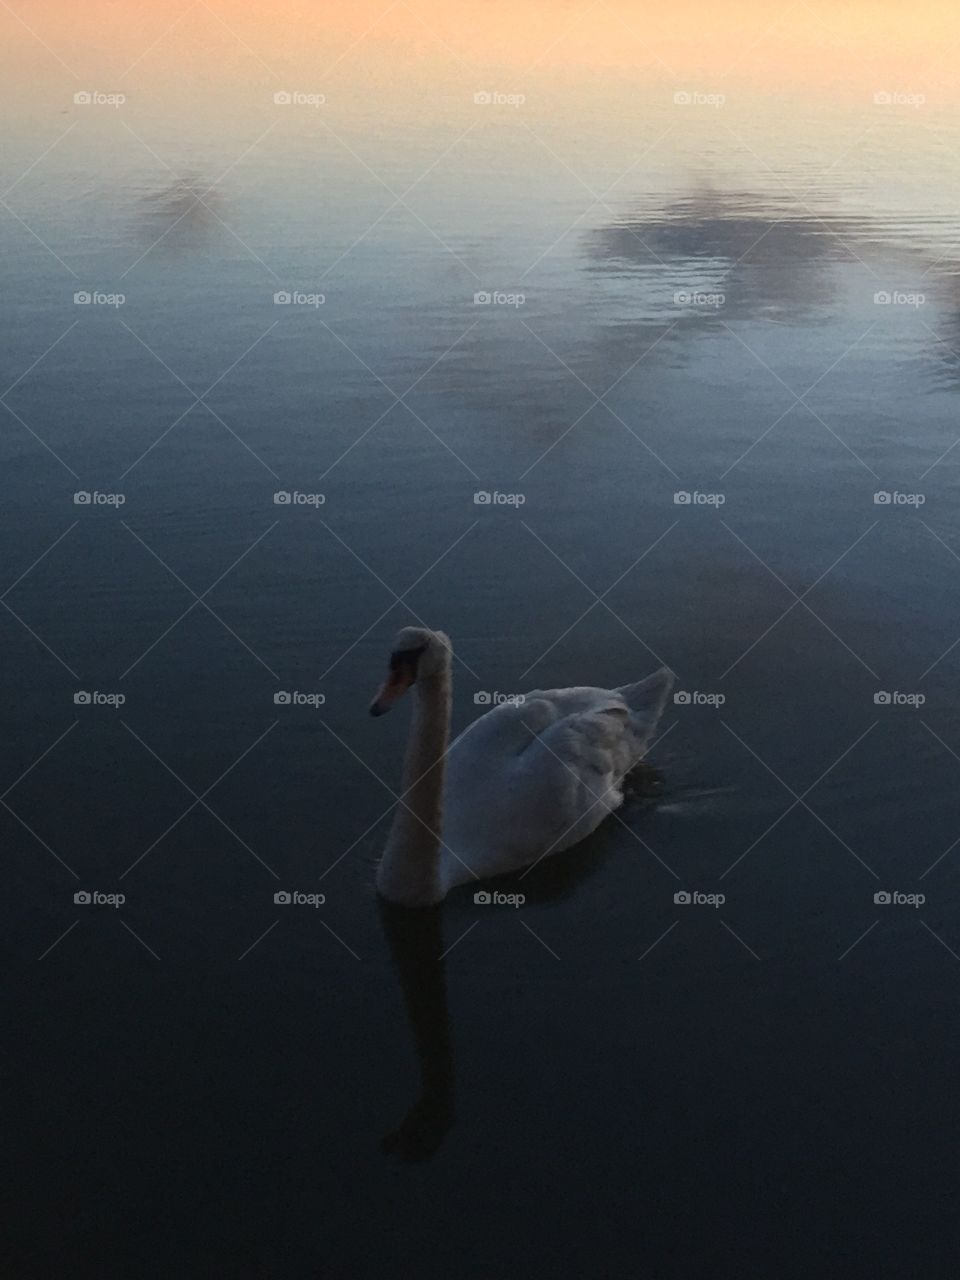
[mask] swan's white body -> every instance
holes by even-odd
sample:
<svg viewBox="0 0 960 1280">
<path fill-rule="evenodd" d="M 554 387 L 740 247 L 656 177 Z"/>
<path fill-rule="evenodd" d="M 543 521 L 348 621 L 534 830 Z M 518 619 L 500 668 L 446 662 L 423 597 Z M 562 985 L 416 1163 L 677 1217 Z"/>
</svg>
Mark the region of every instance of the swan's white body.
<svg viewBox="0 0 960 1280">
<path fill-rule="evenodd" d="M 640 761 L 661 714 L 673 677 L 660 671 L 640 684 L 617 690 L 583 687 L 531 692 L 520 705 L 502 704 L 481 717 L 456 739 L 449 751 L 444 799 L 440 877 L 444 892 L 459 884 L 516 870 L 546 855 L 562 851 L 586 837 L 623 802 L 622 782 L 626 773 Z"/>
<path fill-rule="evenodd" d="M 432 767 L 442 754 L 446 743 L 437 741 L 449 713 L 449 668 L 436 690 L 423 689 L 412 731 L 404 796 L 377 874 L 377 888 L 385 898 L 412 906 L 438 902 L 455 886 L 515 871 L 580 842 L 623 802 L 622 784 L 625 774 L 641 760 L 652 737 L 673 684 L 673 674 L 663 668 L 637 684 L 611 689 L 580 687 L 532 692 L 519 702 L 501 704 L 477 719 L 454 741 L 446 755 L 446 767 Z M 424 765 L 436 788 L 433 796 L 411 794 L 430 785 L 419 765 Z M 432 740 L 433 754 L 423 749 Z"/>
</svg>

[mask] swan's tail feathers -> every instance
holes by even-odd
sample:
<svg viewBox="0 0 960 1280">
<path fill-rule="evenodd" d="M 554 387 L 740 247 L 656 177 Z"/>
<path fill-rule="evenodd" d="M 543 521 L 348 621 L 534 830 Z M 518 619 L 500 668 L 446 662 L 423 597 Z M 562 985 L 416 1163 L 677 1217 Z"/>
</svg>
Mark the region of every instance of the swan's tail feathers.
<svg viewBox="0 0 960 1280">
<path fill-rule="evenodd" d="M 644 750 L 653 737 L 674 684 L 674 674 L 665 666 L 640 682 L 620 687 L 617 691 L 631 711 L 631 724 L 641 739 Z"/>
</svg>

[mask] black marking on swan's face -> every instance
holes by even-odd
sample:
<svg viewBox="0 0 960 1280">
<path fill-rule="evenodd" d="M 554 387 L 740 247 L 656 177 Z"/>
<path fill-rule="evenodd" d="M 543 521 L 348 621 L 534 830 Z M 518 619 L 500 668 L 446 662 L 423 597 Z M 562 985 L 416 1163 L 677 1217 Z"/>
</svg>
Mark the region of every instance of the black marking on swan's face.
<svg viewBox="0 0 960 1280">
<path fill-rule="evenodd" d="M 390 656 L 388 677 L 378 692 L 370 707 L 370 715 L 377 716 L 385 714 L 416 681 L 421 657 L 428 647 L 428 641 L 416 646 L 393 651 Z"/>
<path fill-rule="evenodd" d="M 403 673 L 409 676 L 409 682 L 413 683 L 417 676 L 420 658 L 429 646 L 426 642 L 412 648 L 406 648 L 393 651 L 390 656 L 390 673 Z"/>
</svg>

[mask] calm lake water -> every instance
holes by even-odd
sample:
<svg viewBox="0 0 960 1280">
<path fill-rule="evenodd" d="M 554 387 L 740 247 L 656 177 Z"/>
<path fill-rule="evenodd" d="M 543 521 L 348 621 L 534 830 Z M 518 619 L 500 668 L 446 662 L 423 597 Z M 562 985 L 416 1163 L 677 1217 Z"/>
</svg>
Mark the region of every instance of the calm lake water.
<svg viewBox="0 0 960 1280">
<path fill-rule="evenodd" d="M 955 1121 L 960 935 L 958 664 L 960 660 L 960 85 L 960 16 L 947 4 L 768 7 L 404 3 L 331 9 L 289 3 L 90 4 L 48 0 L 0 12 L 7 124 L 0 154 L 0 467 L 3 916 L 10 1275 L 426 1277 L 956 1275 Z M 442 627 L 455 642 L 455 730 L 497 695 L 571 684 L 618 685 L 669 664 L 678 684 L 651 758 L 665 777 L 660 800 L 633 800 L 580 849 L 524 879 L 521 909 L 478 906 L 467 891 L 417 921 L 377 909 L 372 880 L 399 777 L 410 708 L 376 722 L 365 713 L 399 626 Z M 428 1069 L 427 1102 L 381 1151 L 419 1094 L 417 1040 Z M 291 891 L 326 896 L 319 907 L 274 902 Z"/>
</svg>

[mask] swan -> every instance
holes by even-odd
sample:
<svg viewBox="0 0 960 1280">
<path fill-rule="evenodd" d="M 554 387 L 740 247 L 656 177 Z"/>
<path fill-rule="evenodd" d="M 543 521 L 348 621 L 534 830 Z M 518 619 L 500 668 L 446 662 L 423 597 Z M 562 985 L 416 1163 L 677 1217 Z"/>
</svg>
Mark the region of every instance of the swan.
<svg viewBox="0 0 960 1280">
<path fill-rule="evenodd" d="M 388 675 L 369 708 L 374 717 L 384 714 L 413 686 L 417 695 L 404 763 L 402 790 L 376 876 L 377 891 L 388 901 L 413 908 L 436 905 L 454 886 L 515 871 L 580 842 L 623 802 L 623 776 L 641 760 L 652 737 L 673 684 L 673 674 L 664 667 L 640 682 L 613 689 L 585 687 L 532 691 L 522 699 L 501 703 L 477 719 L 448 747 L 452 683 L 452 645 L 445 633 L 421 627 L 405 627 L 398 633 L 391 652 Z"/>
</svg>

